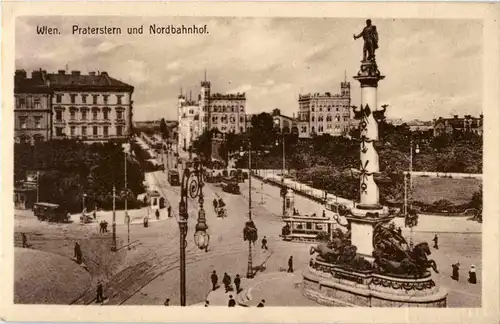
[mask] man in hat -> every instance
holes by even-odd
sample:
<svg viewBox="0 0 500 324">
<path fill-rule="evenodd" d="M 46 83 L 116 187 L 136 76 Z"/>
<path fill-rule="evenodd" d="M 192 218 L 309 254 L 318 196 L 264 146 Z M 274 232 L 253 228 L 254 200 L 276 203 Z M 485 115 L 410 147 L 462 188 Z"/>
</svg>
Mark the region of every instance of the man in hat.
<svg viewBox="0 0 500 324">
<path fill-rule="evenodd" d="M 157 209 L 155 213 L 156 218 L 158 221 L 160 217 L 160 213 L 158 209 Z"/>
<path fill-rule="evenodd" d="M 103 286 L 101 281 L 99 281 L 97 286 L 96 293 L 96 303 L 102 303 L 104 301 L 103 292 Z"/>
<path fill-rule="evenodd" d="M 164 306 L 170 306 L 169 303 L 170 303 L 170 299 L 168 297 L 164 303 Z"/>
<path fill-rule="evenodd" d="M 230 276 L 226 273 L 224 273 L 223 280 L 224 281 L 222 281 L 225 287 L 225 291 L 226 293 L 228 292 L 230 288 L 231 280 Z"/>
<path fill-rule="evenodd" d="M 438 237 L 436 233 L 433 239 L 434 244 L 434 248 L 437 249 L 438 249 Z"/>
<path fill-rule="evenodd" d="M 293 273 L 293 256 L 290 256 L 289 260 L 288 261 L 288 268 L 287 272 L 289 273 Z"/>
<path fill-rule="evenodd" d="M 236 288 L 236 292 L 239 293 L 240 289 L 241 279 L 239 274 L 237 274 L 234 280 L 234 283 Z"/>
<path fill-rule="evenodd" d="M 213 272 L 211 276 L 211 281 L 213 286 L 213 290 L 216 290 L 218 281 L 218 277 L 215 270 L 213 270 Z"/>
<path fill-rule="evenodd" d="M 171 209 L 172 209 L 170 205 L 167 209 L 168 216 L 170 219 L 171 215 Z"/>
<path fill-rule="evenodd" d="M 458 261 L 457 263 L 452 265 L 452 279 L 457 280 L 455 281 L 459 281 L 459 270 L 460 264 Z"/>
<path fill-rule="evenodd" d="M 268 250 L 267 243 L 267 239 L 265 235 L 262 240 L 262 244 L 261 249 L 263 249 Z"/>
<path fill-rule="evenodd" d="M 204 307 L 208 307 L 209 305 L 209 301 L 207 300 L 206 299 Z"/>
</svg>

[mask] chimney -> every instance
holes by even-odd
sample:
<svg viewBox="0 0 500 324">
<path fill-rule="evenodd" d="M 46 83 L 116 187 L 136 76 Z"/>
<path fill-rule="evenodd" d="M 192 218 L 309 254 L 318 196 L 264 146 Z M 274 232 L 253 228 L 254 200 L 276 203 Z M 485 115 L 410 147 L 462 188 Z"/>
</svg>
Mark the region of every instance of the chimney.
<svg viewBox="0 0 500 324">
<path fill-rule="evenodd" d="M 91 76 L 95 76 L 96 74 L 96 72 L 92 71 L 93 72 L 89 72 L 90 77 Z"/>
<path fill-rule="evenodd" d="M 65 75 L 65 70 L 58 70 L 58 74 L 61 75 Z"/>
</svg>

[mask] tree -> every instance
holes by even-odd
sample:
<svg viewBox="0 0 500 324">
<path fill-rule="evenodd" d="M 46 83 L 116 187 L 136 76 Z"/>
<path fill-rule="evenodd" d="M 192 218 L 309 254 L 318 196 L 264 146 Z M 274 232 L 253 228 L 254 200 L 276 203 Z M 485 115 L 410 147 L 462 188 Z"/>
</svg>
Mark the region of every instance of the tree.
<svg viewBox="0 0 500 324">
<path fill-rule="evenodd" d="M 165 139 L 169 138 L 169 130 L 167 126 L 166 122 L 164 118 L 162 118 L 160 122 L 160 132 L 163 139 Z"/>
<path fill-rule="evenodd" d="M 277 139 L 276 131 L 274 127 L 272 115 L 268 113 L 263 112 L 252 118 L 252 127 L 250 133 L 252 144 L 252 149 L 263 151 L 267 147 L 272 147 Z"/>
</svg>

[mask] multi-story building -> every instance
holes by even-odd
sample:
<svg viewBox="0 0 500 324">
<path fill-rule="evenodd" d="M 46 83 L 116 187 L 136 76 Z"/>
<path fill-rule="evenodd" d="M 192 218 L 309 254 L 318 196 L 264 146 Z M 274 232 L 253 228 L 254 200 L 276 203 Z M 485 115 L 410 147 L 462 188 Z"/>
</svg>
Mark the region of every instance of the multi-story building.
<svg viewBox="0 0 500 324">
<path fill-rule="evenodd" d="M 350 130 L 351 118 L 351 106 L 350 83 L 346 81 L 341 82 L 341 94 L 332 94 L 328 92 L 324 94 L 317 93 L 311 94 L 299 95 L 299 108 L 297 121 L 297 125 L 299 133 L 299 137 L 306 138 L 314 134 L 329 134 L 333 136 L 338 136 L 347 134 Z"/>
<path fill-rule="evenodd" d="M 197 102 L 191 100 L 186 100 L 186 96 L 181 93 L 178 98 L 178 119 L 179 123 L 178 130 L 178 144 L 180 148 L 188 149 L 192 144 L 192 142 L 206 130 L 216 129 L 222 133 L 241 133 L 245 132 L 246 126 L 246 100 L 245 93 L 223 94 L 217 93 L 211 94 L 211 84 L 208 80 L 201 81 L 201 87 Z"/>
<path fill-rule="evenodd" d="M 451 135 L 455 135 L 458 133 L 474 133 L 478 135 L 483 135 L 483 115 L 481 114 L 479 118 L 469 115 L 465 115 L 464 118 L 459 118 L 457 114 L 452 118 L 444 118 L 434 119 L 434 136 Z"/>
<path fill-rule="evenodd" d="M 185 151 L 189 149 L 192 145 L 193 141 L 197 139 L 202 133 L 204 129 L 203 120 L 201 115 L 202 107 L 199 103 L 186 98 L 183 94 L 178 96 L 178 108 L 179 116 L 178 127 L 179 131 L 178 136 L 178 143 L 179 147 Z"/>
<path fill-rule="evenodd" d="M 72 71 L 69 75 L 64 69 L 52 74 L 42 70 L 33 72 L 31 79 L 26 78 L 26 71 L 18 70 L 15 75 L 16 119 L 16 138 L 28 140 L 28 137 L 38 140 L 72 138 L 87 141 L 105 141 L 113 139 L 126 139 L 131 133 L 132 129 L 133 103 L 132 99 L 133 87 L 111 77 L 105 72 L 91 72 L 87 75 L 83 75 L 78 71 Z"/>
<path fill-rule="evenodd" d="M 63 70 L 59 70 L 56 74 L 46 74 L 53 92 L 52 100 L 53 122 L 53 135 L 54 139 L 65 138 L 76 138 L 86 141 L 104 141 L 112 139 L 124 139 L 130 135 L 132 130 L 133 103 L 132 98 L 134 87 L 110 77 L 107 72 L 91 72 L 87 75 L 83 75 L 78 71 L 72 71 L 70 75 Z"/>
<path fill-rule="evenodd" d="M 14 81 L 14 96 L 15 100 L 14 105 L 14 139 L 16 143 L 25 143 L 34 144 L 35 142 L 47 140 L 52 137 L 51 108 L 51 91 L 48 81 L 44 76 L 45 71 L 33 71 L 31 78 L 27 78 L 26 70 L 16 70 Z"/>
</svg>

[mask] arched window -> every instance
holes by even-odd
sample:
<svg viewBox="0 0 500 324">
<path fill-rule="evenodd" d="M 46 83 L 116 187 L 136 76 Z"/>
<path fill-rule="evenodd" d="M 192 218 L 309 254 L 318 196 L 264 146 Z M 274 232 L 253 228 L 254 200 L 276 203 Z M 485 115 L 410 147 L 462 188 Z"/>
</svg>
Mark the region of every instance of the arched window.
<svg viewBox="0 0 500 324">
<path fill-rule="evenodd" d="M 311 118 L 312 123 L 313 122 L 315 121 L 315 117 L 313 115 Z"/>
</svg>

